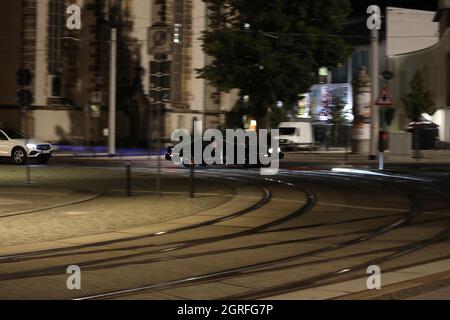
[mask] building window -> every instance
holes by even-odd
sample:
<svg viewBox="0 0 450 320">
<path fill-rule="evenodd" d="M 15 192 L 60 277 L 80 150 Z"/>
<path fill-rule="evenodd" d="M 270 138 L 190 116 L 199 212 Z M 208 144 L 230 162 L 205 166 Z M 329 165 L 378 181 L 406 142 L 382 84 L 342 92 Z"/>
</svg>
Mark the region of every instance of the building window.
<svg viewBox="0 0 450 320">
<path fill-rule="evenodd" d="M 179 115 L 178 118 L 177 129 L 187 129 L 185 125 L 185 116 L 183 115 Z"/>
<path fill-rule="evenodd" d="M 53 75 L 51 79 L 51 96 L 54 97 L 61 97 L 61 76 L 59 75 Z"/>
<path fill-rule="evenodd" d="M 156 19 L 156 22 L 165 23 L 166 23 L 167 19 L 167 1 L 165 0 L 155 0 L 155 3 L 156 15 L 158 19 Z"/>
<path fill-rule="evenodd" d="M 50 74 L 55 74 L 61 71 L 63 62 L 62 55 L 62 40 L 64 28 L 65 16 L 65 0 L 49 0 L 48 33 L 48 68 Z"/>
</svg>

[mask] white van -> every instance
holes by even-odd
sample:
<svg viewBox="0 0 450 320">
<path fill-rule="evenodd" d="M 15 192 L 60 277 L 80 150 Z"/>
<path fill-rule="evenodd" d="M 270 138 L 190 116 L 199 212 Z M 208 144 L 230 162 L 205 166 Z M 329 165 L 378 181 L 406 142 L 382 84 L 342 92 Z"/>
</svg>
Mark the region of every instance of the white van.
<svg viewBox="0 0 450 320">
<path fill-rule="evenodd" d="M 297 150 L 303 148 L 309 149 L 313 149 L 315 145 L 315 141 L 314 136 L 312 123 L 308 120 L 309 121 L 284 122 L 280 123 L 278 128 L 279 130 L 279 140 L 280 146 L 283 150 L 290 149 L 295 149 Z"/>
</svg>

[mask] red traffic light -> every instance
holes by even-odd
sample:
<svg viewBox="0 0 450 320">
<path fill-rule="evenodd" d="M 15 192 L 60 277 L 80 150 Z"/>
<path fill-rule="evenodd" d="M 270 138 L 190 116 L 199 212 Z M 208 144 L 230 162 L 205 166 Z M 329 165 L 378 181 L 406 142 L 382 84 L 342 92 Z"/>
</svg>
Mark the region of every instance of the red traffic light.
<svg viewBox="0 0 450 320">
<path fill-rule="evenodd" d="M 19 106 L 22 107 L 28 107 L 31 105 L 33 97 L 31 91 L 25 89 L 23 90 L 18 91 L 17 95 L 18 101 L 17 101 Z"/>
<path fill-rule="evenodd" d="M 385 131 L 380 131 L 379 134 L 379 140 L 378 147 L 380 152 L 382 152 L 386 151 L 389 147 L 389 133 Z"/>
</svg>

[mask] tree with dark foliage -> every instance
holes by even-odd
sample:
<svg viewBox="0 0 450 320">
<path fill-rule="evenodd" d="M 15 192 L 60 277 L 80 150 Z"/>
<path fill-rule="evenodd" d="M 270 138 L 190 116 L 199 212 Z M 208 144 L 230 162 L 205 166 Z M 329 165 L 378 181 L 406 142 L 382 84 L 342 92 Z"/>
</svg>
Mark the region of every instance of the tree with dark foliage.
<svg viewBox="0 0 450 320">
<path fill-rule="evenodd" d="M 248 95 L 247 114 L 256 117 L 261 128 L 267 125 L 266 117 L 269 110 L 276 107 L 277 102 L 281 101 L 286 108 L 292 108 L 298 102 L 300 93 L 307 92 L 317 80 L 317 72 L 320 67 L 333 67 L 345 60 L 351 49 L 342 38 L 335 35 L 350 11 L 348 0 L 251 0 L 206 0 L 209 11 L 209 28 L 202 36 L 204 52 L 214 58 L 212 64 L 198 70 L 200 77 L 206 79 L 221 91 L 225 92 L 239 88 L 241 98 Z"/>
<path fill-rule="evenodd" d="M 437 111 L 436 105 L 432 93 L 426 89 L 426 88 L 422 70 L 417 70 L 414 75 L 410 83 L 410 92 L 404 97 L 402 99 L 407 115 L 411 120 L 415 122 L 419 122 L 423 113 L 426 113 L 432 115 Z"/>
</svg>

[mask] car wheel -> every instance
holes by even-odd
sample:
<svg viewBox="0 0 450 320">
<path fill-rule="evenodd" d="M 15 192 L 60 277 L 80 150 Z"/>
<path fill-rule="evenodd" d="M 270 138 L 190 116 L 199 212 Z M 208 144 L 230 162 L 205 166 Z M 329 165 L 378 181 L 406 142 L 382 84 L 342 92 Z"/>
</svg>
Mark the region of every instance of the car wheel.
<svg viewBox="0 0 450 320">
<path fill-rule="evenodd" d="M 12 159 L 15 164 L 19 165 L 23 165 L 25 164 L 27 160 L 27 156 L 26 151 L 22 148 L 14 148 L 12 154 Z"/>
</svg>

